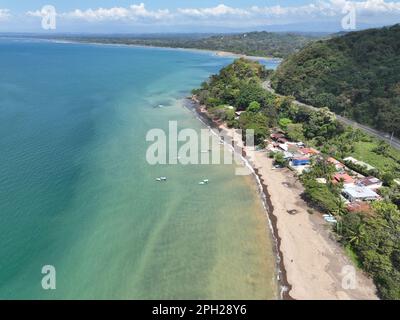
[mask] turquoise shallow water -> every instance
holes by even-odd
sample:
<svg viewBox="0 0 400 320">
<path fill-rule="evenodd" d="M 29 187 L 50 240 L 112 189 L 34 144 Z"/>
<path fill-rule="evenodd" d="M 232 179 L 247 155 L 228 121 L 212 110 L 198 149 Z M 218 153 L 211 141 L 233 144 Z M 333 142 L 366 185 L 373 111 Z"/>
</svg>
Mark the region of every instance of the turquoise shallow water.
<svg viewBox="0 0 400 320">
<path fill-rule="evenodd" d="M 174 50 L 0 40 L 0 299 L 82 299 L 261 299 L 276 298 L 275 263 L 267 221 L 252 178 L 234 176 L 234 166 L 220 165 L 184 166 L 180 165 L 150 166 L 144 156 L 149 145 L 144 138 L 150 128 L 168 129 L 168 120 L 177 120 L 179 127 L 200 130 L 204 126 L 178 102 L 184 95 L 232 60 L 214 57 L 210 54 Z M 41 288 L 41 267 L 52 264 L 56 269 L 57 290 L 46 291 Z M 157 183 L 153 180 L 159 176 L 169 176 L 168 183 Z M 200 186 L 196 183 L 206 177 L 212 181 L 207 187 Z M 154 108 L 161 103 L 166 108 Z"/>
</svg>

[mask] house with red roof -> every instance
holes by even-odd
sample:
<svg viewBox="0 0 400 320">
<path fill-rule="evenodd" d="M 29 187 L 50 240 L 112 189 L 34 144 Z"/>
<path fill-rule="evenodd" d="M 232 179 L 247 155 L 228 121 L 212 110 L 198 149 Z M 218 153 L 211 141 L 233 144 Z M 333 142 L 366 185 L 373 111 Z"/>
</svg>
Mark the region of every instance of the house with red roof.
<svg viewBox="0 0 400 320">
<path fill-rule="evenodd" d="M 317 155 L 321 153 L 317 150 L 313 148 L 300 148 L 298 151 L 303 155 L 310 156 Z"/>
<path fill-rule="evenodd" d="M 340 171 L 345 169 L 347 167 L 344 164 L 335 159 L 331 157 L 330 156 L 327 160 L 327 162 L 334 165 L 337 171 Z"/>
<path fill-rule="evenodd" d="M 354 185 L 355 183 L 355 182 L 354 178 L 349 175 L 350 174 L 344 173 L 336 173 L 333 178 L 332 182 L 335 184 L 341 183 L 341 182 L 345 185 Z"/>
</svg>

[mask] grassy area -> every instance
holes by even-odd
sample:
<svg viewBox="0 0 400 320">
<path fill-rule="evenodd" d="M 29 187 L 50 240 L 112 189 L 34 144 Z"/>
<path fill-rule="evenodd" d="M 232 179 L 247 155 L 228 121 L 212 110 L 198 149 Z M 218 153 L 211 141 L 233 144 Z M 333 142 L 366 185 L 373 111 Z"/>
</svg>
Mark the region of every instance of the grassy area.
<svg viewBox="0 0 400 320">
<path fill-rule="evenodd" d="M 348 256 L 355 266 L 361 269 L 362 266 L 360 261 L 357 255 L 353 250 L 350 245 L 345 245 L 344 248 L 346 255 Z"/>
<path fill-rule="evenodd" d="M 382 172 L 392 172 L 396 174 L 396 177 L 400 177 L 400 151 L 393 148 L 389 148 L 386 155 L 382 155 L 375 152 L 374 151 L 377 146 L 383 142 L 374 141 L 366 142 L 364 141 L 354 142 L 355 149 L 351 156 L 359 160 L 367 163 L 375 167 Z"/>
</svg>

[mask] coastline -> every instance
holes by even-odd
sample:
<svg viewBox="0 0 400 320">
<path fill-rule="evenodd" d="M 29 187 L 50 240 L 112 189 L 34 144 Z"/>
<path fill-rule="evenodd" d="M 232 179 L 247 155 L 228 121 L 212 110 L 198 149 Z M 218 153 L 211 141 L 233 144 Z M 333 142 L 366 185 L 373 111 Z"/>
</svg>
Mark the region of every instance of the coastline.
<svg viewBox="0 0 400 320">
<path fill-rule="evenodd" d="M 276 263 L 276 278 L 278 285 L 278 295 L 281 300 L 294 300 L 290 293 L 292 286 L 288 281 L 282 252 L 280 250 L 280 246 L 281 240 L 278 233 L 276 222 L 276 218 L 273 214 L 273 208 L 267 186 L 263 182 L 262 178 L 259 173 L 259 170 L 249 160 L 246 155 L 246 151 L 243 147 L 241 156 L 243 160 L 250 168 L 254 180 L 258 187 L 260 199 L 263 203 L 268 226 L 270 230 L 273 243 L 274 243 L 273 251 L 276 258 L 275 265 Z M 211 129 L 219 132 L 225 131 L 226 136 L 233 139 L 233 130 L 226 127 L 216 122 L 209 117 L 208 113 L 204 112 L 198 103 L 187 97 L 185 100 L 184 106 L 194 113 L 199 120 Z"/>
<path fill-rule="evenodd" d="M 355 275 L 356 283 L 355 288 L 344 289 L 342 284 L 347 269 L 354 265 L 338 242 L 334 238 L 333 234 L 319 212 L 310 215 L 310 208 L 302 199 L 303 187 L 289 169 L 273 169 L 273 160 L 269 159 L 265 151 L 256 151 L 248 154 L 245 146 L 242 151 L 243 156 L 251 167 L 262 188 L 262 196 L 276 248 L 275 247 L 278 281 L 281 291 L 281 298 L 285 300 L 373 300 L 377 299 L 375 287 L 371 279 L 366 276 L 362 271 L 355 268 Z M 215 122 L 200 105 L 193 101 L 193 109 L 202 120 L 212 128 L 224 131 L 231 137 L 234 129 L 229 129 L 223 124 Z M 295 210 L 296 214 L 289 214 L 290 210 Z"/>
<path fill-rule="evenodd" d="M 256 61 L 282 61 L 282 58 L 275 57 L 269 56 L 264 57 L 260 56 L 254 56 L 219 50 L 214 50 L 194 48 L 186 48 L 176 47 L 160 46 L 144 45 L 116 43 L 88 42 L 74 40 L 54 39 L 40 39 L 56 43 L 67 44 L 81 44 L 94 45 L 117 46 L 122 46 L 140 48 L 162 49 L 171 50 L 186 51 L 198 53 L 208 53 L 218 57 L 225 58 L 230 58 L 234 59 L 243 58 Z"/>
</svg>

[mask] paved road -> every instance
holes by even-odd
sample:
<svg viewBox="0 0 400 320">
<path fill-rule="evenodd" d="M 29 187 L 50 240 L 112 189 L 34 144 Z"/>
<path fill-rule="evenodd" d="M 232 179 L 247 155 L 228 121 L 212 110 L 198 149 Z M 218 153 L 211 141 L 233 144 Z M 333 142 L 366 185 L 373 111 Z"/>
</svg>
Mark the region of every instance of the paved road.
<svg viewBox="0 0 400 320">
<path fill-rule="evenodd" d="M 342 123 L 346 125 L 351 126 L 354 128 L 357 128 L 381 140 L 385 141 L 390 144 L 396 149 L 400 150 L 400 140 L 394 137 L 391 143 L 390 134 L 371 128 L 365 125 L 361 124 L 349 119 L 336 114 L 337 119 Z M 276 93 L 274 89 L 271 86 L 270 81 L 263 82 L 263 88 L 268 91 L 276 95 L 283 97 L 282 95 Z M 312 110 L 318 110 L 318 108 L 303 103 L 296 100 L 292 102 L 297 105 L 305 107 Z"/>
</svg>

